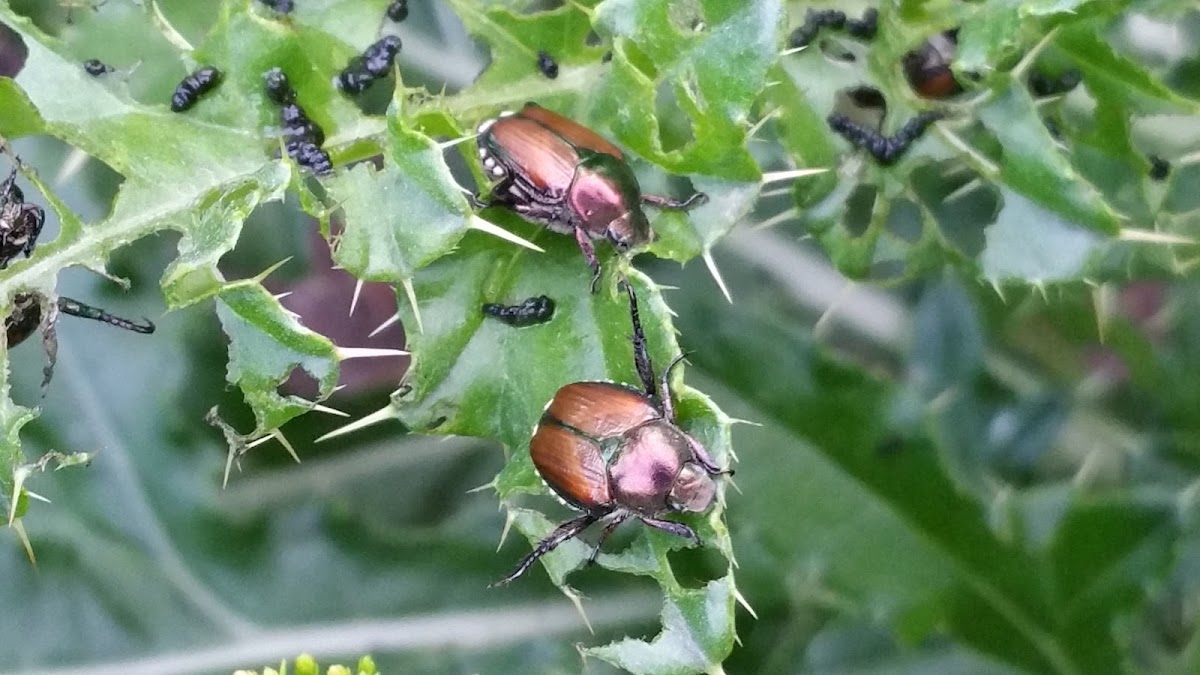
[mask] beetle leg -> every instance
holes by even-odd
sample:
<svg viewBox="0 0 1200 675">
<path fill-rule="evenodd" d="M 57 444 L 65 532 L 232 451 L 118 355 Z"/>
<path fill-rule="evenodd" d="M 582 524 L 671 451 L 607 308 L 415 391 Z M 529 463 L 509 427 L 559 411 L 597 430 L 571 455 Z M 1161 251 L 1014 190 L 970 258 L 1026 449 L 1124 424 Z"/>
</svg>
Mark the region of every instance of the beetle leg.
<svg viewBox="0 0 1200 675">
<path fill-rule="evenodd" d="M 491 587 L 505 585 L 516 579 L 541 557 L 551 551 L 563 542 L 578 535 L 584 530 L 605 515 L 588 512 L 561 525 L 545 538 L 540 541 L 533 551 L 523 558 L 515 569 L 506 577 L 489 585 Z"/>
<path fill-rule="evenodd" d="M 613 517 L 605 526 L 602 530 L 598 540 L 588 560 L 588 565 L 594 564 L 601 550 L 603 543 L 612 533 L 615 529 L 630 517 L 629 513 L 623 511 L 614 513 Z"/>
<path fill-rule="evenodd" d="M 653 399 L 658 400 L 658 396 L 652 362 L 648 352 L 645 335 L 640 320 L 636 294 L 631 283 L 626 279 L 624 283 L 629 298 L 631 322 L 633 327 L 633 334 L 632 338 L 636 369 L 646 395 Z"/>
<path fill-rule="evenodd" d="M 698 545 L 702 543 L 693 529 L 688 526 L 681 523 L 663 519 L 659 519 L 643 516 L 639 516 L 640 520 L 649 526 L 691 540 Z"/>
<path fill-rule="evenodd" d="M 496 203 L 496 199 L 494 193 L 486 200 L 482 199 L 477 194 L 472 194 L 467 197 L 474 209 L 484 209 L 489 207 Z"/>
<path fill-rule="evenodd" d="M 723 475 L 733 476 L 736 472 L 732 469 L 721 469 L 703 445 L 688 436 L 687 439 L 693 454 L 694 459 L 705 471 L 711 475 Z"/>
<path fill-rule="evenodd" d="M 155 325 L 150 321 L 143 319 L 143 324 L 109 314 L 105 311 L 73 299 L 60 296 L 57 301 L 58 309 L 63 313 L 84 318 L 100 321 L 113 326 L 140 333 L 149 334 L 155 332 Z"/>
<path fill-rule="evenodd" d="M 702 205 L 708 201 L 707 194 L 700 192 L 696 192 L 685 200 L 679 201 L 668 197 L 653 195 L 641 195 L 641 201 L 642 203 L 662 209 L 683 210 L 688 210 Z"/>
<path fill-rule="evenodd" d="M 673 401 L 670 390 L 669 380 L 672 370 L 687 357 L 688 353 L 681 353 L 670 362 L 662 375 L 660 385 L 661 400 L 665 418 L 670 422 L 675 423 L 675 413 Z"/>
<path fill-rule="evenodd" d="M 574 232 L 576 241 L 593 274 L 591 282 L 591 292 L 595 294 L 601 271 L 601 267 L 592 242 L 586 231 L 579 227 L 575 227 Z"/>
</svg>

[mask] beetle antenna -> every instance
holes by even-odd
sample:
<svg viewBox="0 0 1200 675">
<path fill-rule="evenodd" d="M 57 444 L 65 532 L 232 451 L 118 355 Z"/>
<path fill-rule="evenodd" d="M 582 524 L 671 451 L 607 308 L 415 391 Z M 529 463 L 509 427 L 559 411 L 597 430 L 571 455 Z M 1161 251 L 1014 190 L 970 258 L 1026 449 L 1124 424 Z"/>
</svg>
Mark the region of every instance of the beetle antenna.
<svg viewBox="0 0 1200 675">
<path fill-rule="evenodd" d="M 541 557 L 550 552 L 563 542 L 577 536 L 600 518 L 604 514 L 587 513 L 561 525 L 545 538 L 540 541 L 533 551 L 523 558 L 515 569 L 506 577 L 489 585 L 491 587 L 506 585 L 520 576 Z"/>
<path fill-rule="evenodd" d="M 146 318 L 140 323 L 112 315 L 100 309 L 67 297 L 59 297 L 57 303 L 59 311 L 71 315 L 103 322 L 113 326 L 140 333 L 149 334 L 155 331 L 155 325 Z"/>
<path fill-rule="evenodd" d="M 640 320 L 636 294 L 631 283 L 626 277 L 624 284 L 629 298 L 631 322 L 633 327 L 633 347 L 636 369 L 644 390 L 647 395 L 653 399 L 658 399 L 655 377 L 651 360 L 647 349 L 645 335 Z"/>
</svg>

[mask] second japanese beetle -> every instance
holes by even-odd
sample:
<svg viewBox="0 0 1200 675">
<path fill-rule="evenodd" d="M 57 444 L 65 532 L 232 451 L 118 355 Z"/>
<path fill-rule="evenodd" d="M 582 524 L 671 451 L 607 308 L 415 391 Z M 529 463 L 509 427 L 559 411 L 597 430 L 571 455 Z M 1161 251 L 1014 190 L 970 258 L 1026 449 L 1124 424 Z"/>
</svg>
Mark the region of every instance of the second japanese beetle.
<svg viewBox="0 0 1200 675">
<path fill-rule="evenodd" d="M 673 512 L 701 512 L 709 510 L 716 498 L 715 476 L 733 472 L 721 469 L 702 445 L 678 426 L 668 383 L 670 370 L 683 358 L 678 356 L 664 371 L 660 386 L 656 381 L 638 314 L 636 295 L 626 281 L 630 304 L 635 362 L 643 389 L 607 382 L 577 382 L 561 387 L 546 407 L 530 441 L 530 456 L 537 471 L 554 493 L 583 514 L 559 526 L 530 552 L 508 576 L 492 585 L 504 585 L 516 579 L 542 556 L 599 521 L 605 524 L 589 562 L 594 561 L 605 538 L 621 523 L 633 517 L 650 526 L 700 543 L 697 534 L 687 525 L 661 517 Z"/>
<path fill-rule="evenodd" d="M 45 216 L 43 209 L 35 204 L 25 202 L 24 194 L 16 184 L 17 169 L 14 167 L 7 179 L 0 183 L 0 269 L 4 269 L 17 255 L 22 253 L 27 257 L 31 255 L 44 224 Z"/>
<path fill-rule="evenodd" d="M 533 103 L 527 103 L 520 111 L 484 121 L 478 128 L 479 155 L 488 174 L 498 181 L 491 190 L 490 201 L 479 200 L 481 205 L 501 205 L 556 232 L 573 235 L 593 272 L 593 290 L 599 277 L 600 266 L 592 243 L 593 239 L 606 239 L 621 251 L 646 243 L 653 237 L 641 204 L 673 209 L 687 209 L 705 202 L 708 198 L 699 191 L 684 201 L 642 194 L 636 177 L 620 149 L 588 128 Z"/>
<path fill-rule="evenodd" d="M 43 325 L 43 297 L 35 293 L 19 293 L 13 297 L 12 306 L 5 322 L 7 348 L 11 349 L 29 338 L 39 326 L 43 326 L 43 345 L 48 360 L 44 370 L 43 388 L 49 384 L 52 377 L 57 353 L 57 340 L 55 328 L 58 313 L 67 314 L 98 321 L 130 331 L 146 334 L 155 332 L 155 325 L 147 320 L 140 323 L 112 315 L 105 311 L 70 298 L 59 297 Z"/>
<path fill-rule="evenodd" d="M 21 293 L 14 296 L 12 309 L 5 321 L 7 345 L 10 349 L 27 339 L 40 324 L 42 319 L 42 309 L 39 295 L 32 293 Z M 110 314 L 103 310 L 67 297 L 58 297 L 56 304 L 59 312 L 70 315 L 98 321 L 134 332 L 149 334 L 155 332 L 155 325 L 148 321 L 139 323 Z"/>
<path fill-rule="evenodd" d="M 932 36 L 916 49 L 907 53 L 903 60 L 903 67 L 907 78 L 914 91 L 923 97 L 933 99 L 943 99 L 961 92 L 962 88 L 950 67 L 957 50 L 958 29 L 954 28 Z"/>
</svg>

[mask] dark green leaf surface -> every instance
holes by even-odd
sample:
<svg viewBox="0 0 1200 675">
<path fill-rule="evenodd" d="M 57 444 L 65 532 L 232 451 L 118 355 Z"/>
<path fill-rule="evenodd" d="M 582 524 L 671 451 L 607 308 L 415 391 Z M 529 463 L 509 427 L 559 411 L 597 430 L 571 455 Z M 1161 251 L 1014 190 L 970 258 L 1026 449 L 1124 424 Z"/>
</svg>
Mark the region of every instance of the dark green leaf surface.
<svg viewBox="0 0 1200 675">
<path fill-rule="evenodd" d="M 1041 205 L 1092 230 L 1109 235 L 1115 234 L 1119 228 L 1119 219 L 1094 188 L 1076 174 L 1067 159 L 1056 148 L 1054 141 L 1041 123 L 1032 99 L 1025 90 L 1010 83 L 1001 94 L 980 109 L 980 119 L 996 137 L 1003 149 L 1000 161 L 1000 178 L 1005 184 Z"/>
<path fill-rule="evenodd" d="M 343 210 L 345 225 L 334 251 L 334 261 L 361 280 L 397 282 L 411 278 L 417 270 L 453 249 L 466 231 L 471 212 L 448 169 L 437 144 L 420 133 L 405 128 L 397 117 L 389 119 L 389 142 L 384 153 L 384 169 L 377 171 L 367 163 L 337 176 L 328 183 L 329 196 Z"/>
</svg>

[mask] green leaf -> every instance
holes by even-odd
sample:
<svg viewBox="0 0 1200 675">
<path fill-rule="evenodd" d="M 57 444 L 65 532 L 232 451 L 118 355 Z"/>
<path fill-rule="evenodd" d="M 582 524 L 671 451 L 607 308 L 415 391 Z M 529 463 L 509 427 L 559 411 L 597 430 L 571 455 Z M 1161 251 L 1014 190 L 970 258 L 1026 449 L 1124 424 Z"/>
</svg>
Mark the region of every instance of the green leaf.
<svg viewBox="0 0 1200 675">
<path fill-rule="evenodd" d="M 1081 22 L 1061 30 L 1056 36 L 1054 46 L 1074 59 L 1074 66 L 1080 70 L 1090 90 L 1094 85 L 1103 87 L 1106 95 L 1140 108 L 1169 106 L 1182 108 L 1193 114 L 1200 112 L 1200 103 L 1181 96 L 1166 86 L 1149 72 L 1147 68 L 1114 50 L 1112 42 L 1100 34 L 1100 28 L 1090 22 Z"/>
<path fill-rule="evenodd" d="M 629 0 L 608 0 L 596 7 L 596 26 L 617 39 L 610 71 L 597 102 L 596 117 L 610 126 L 615 136 L 636 152 L 674 173 L 703 175 L 744 182 L 757 180 L 760 172 L 745 147 L 744 121 L 776 57 L 776 32 L 781 16 L 781 4 L 770 0 L 742 3 L 714 0 L 703 4 L 683 5 L 663 0 L 636 2 Z M 681 148 L 669 149 L 662 141 L 665 125 L 687 120 L 686 141 Z M 654 109 L 659 87 L 668 90 L 676 103 L 660 113 Z"/>
<path fill-rule="evenodd" d="M 1115 234 L 1120 226 L 1118 218 L 1093 187 L 1077 175 L 1066 158 L 1058 151 L 1052 138 L 1043 126 L 1033 101 L 1027 92 L 1010 79 L 999 94 L 979 110 L 981 122 L 995 135 L 1003 150 L 999 165 L 999 178 L 1011 189 L 1022 193 L 1025 197 L 1058 214 L 1089 229 L 1106 234 Z"/>
<path fill-rule="evenodd" d="M 275 391 L 297 368 L 301 368 L 317 381 L 320 399 L 327 398 L 338 382 L 338 354 L 335 346 L 326 339 L 304 328 L 295 317 L 282 308 L 274 297 L 255 280 L 225 285 L 221 290 L 217 311 L 223 327 L 230 340 L 229 382 L 239 386 L 255 414 L 257 425 L 251 436 L 259 436 L 310 410 L 314 404 L 296 396 L 282 396 Z"/>
<path fill-rule="evenodd" d="M 733 631 L 731 620 L 733 612 L 733 590 L 731 577 L 711 582 L 701 589 L 685 590 L 677 597 L 669 600 L 662 614 L 663 632 L 651 642 L 627 638 L 608 646 L 584 649 L 585 654 L 596 656 L 634 673 L 684 673 L 706 671 L 722 661 L 732 647 Z M 704 628 L 701 633 L 696 630 L 697 625 Z"/>
<path fill-rule="evenodd" d="M 397 282 L 411 278 L 417 270 L 452 250 L 467 230 L 471 211 L 444 161 L 441 149 L 429 138 L 405 127 L 397 116 L 389 118 L 388 144 L 384 153 L 384 168 L 378 171 L 368 164 L 360 165 L 331 179 L 327 184 L 330 198 L 341 207 L 346 222 L 334 252 L 334 261 L 362 280 Z"/>
<path fill-rule="evenodd" d="M 55 241 L 41 243 L 32 259 L 14 266 L 0 281 L 0 294 L 8 295 L 23 287 L 51 287 L 58 271 L 70 265 L 84 265 L 101 271 L 116 248 L 160 230 L 173 229 L 183 232 L 179 258 L 166 273 L 163 283 L 170 307 L 183 307 L 220 292 L 222 280 L 215 262 L 236 243 L 242 220 L 261 201 L 280 198 L 290 176 L 265 154 L 256 128 L 239 125 L 250 121 L 226 116 L 224 126 L 205 122 L 202 116 L 235 110 L 219 96 L 197 107 L 195 116 L 170 113 L 164 105 L 146 106 L 132 100 L 120 87 L 105 87 L 105 80 L 87 76 L 75 60 L 64 55 L 65 47 L 4 7 L 0 16 L 21 35 L 30 52 L 25 68 L 14 81 L 0 82 L 0 106 L 37 110 L 37 125 L 29 127 L 30 115 L 19 116 L 15 129 L 0 121 L 0 133 L 47 133 L 72 144 L 126 176 L 109 214 L 103 221 L 82 226 L 78 217 L 56 200 L 51 201 L 64 225 Z M 261 422 L 277 426 L 303 411 L 298 406 L 277 406 L 276 379 L 237 377 Z M 273 313 L 262 304 L 245 318 L 282 341 L 303 339 L 304 332 L 295 321 L 280 322 L 267 318 L 284 310 L 267 294 L 261 302 L 274 307 Z M 336 362 L 322 366 L 323 393 L 328 396 L 336 377 Z M 12 419 L 6 437 L 15 439 L 19 419 Z M 235 73 L 239 66 L 222 64 Z"/>
<path fill-rule="evenodd" d="M 995 221 L 985 232 L 986 245 L 980 257 L 980 272 L 984 278 L 995 283 L 1011 280 L 1019 280 L 1035 284 L 1074 279 L 1082 275 L 1091 256 L 1096 253 L 1102 241 L 1095 233 L 1077 225 L 1042 207 L 1015 191 L 1002 190 L 1003 205 Z"/>
</svg>

